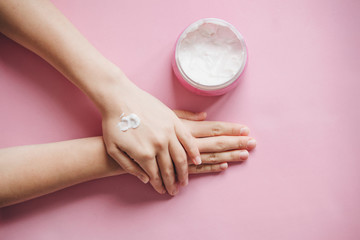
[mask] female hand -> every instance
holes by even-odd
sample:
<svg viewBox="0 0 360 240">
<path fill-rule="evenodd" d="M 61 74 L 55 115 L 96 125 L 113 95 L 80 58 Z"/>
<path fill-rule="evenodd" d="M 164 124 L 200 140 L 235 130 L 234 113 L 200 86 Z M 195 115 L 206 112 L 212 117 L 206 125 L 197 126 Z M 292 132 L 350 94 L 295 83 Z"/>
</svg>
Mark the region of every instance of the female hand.
<svg viewBox="0 0 360 240">
<path fill-rule="evenodd" d="M 108 152 L 126 171 L 137 176 L 146 183 L 150 178 L 150 182 L 158 192 L 164 192 L 163 182 L 168 185 L 175 177 L 175 169 L 180 184 L 187 185 L 188 171 L 186 161 L 186 152 L 195 163 L 200 163 L 200 154 L 190 133 L 185 129 L 180 121 L 171 110 L 155 98 L 138 88 L 122 74 L 120 69 L 98 52 L 50 1 L 30 1 L 14 0 L 12 1 L 0 1 L 0 32 L 29 49 L 43 58 L 58 70 L 85 93 L 99 108 L 103 116 L 103 134 Z M 129 115 L 133 113 L 140 117 L 141 123 L 139 127 L 122 132 L 117 127 L 121 114 Z M 133 160 L 128 160 L 125 156 L 129 156 Z"/>
<path fill-rule="evenodd" d="M 189 172 L 191 174 L 200 173 L 217 172 L 225 170 L 228 166 L 227 162 L 234 162 L 245 161 L 249 156 L 249 151 L 253 150 L 256 146 L 256 140 L 248 136 L 249 130 L 246 126 L 234 123 L 211 121 L 203 121 L 206 117 L 206 113 L 201 113 L 197 114 L 185 111 L 180 111 L 174 111 L 184 124 L 186 128 L 190 131 L 193 137 L 195 137 L 195 142 L 201 153 L 202 165 L 194 165 L 192 161 L 188 158 Z M 165 185 L 167 192 L 171 195 L 176 195 L 179 191 L 179 185 L 173 180 L 170 185 Z"/>
<path fill-rule="evenodd" d="M 196 143 L 201 154 L 202 164 L 197 166 L 193 165 L 189 160 L 189 174 L 197 173 L 214 172 L 225 170 L 228 162 L 238 162 L 247 160 L 249 156 L 249 151 L 253 150 L 256 146 L 256 140 L 253 138 L 248 136 L 249 132 L 249 128 L 243 125 L 234 123 L 214 121 L 204 121 L 206 117 L 206 113 L 194 113 L 186 111 L 175 110 L 176 115 L 180 118 L 186 127 L 196 139 Z"/>
<path fill-rule="evenodd" d="M 181 185 L 187 185 L 188 179 L 187 154 L 194 164 L 201 164 L 200 154 L 194 139 L 174 112 L 154 97 L 138 88 L 127 79 L 124 79 L 120 82 L 125 83 L 120 87 L 109 90 L 109 94 L 112 94 L 112 102 L 102 106 L 108 106 L 102 111 L 103 119 L 103 136 L 106 147 L 109 154 L 127 172 L 136 176 L 145 183 L 149 180 L 151 184 L 158 193 L 166 193 L 165 186 L 167 190 L 175 188 L 176 177 Z M 130 114 L 136 114 L 140 119 L 140 125 L 136 128 L 131 128 L 125 131 L 121 131 L 118 125 L 121 119 L 121 115 L 127 116 Z M 121 78 L 126 78 L 123 74 Z"/>
</svg>

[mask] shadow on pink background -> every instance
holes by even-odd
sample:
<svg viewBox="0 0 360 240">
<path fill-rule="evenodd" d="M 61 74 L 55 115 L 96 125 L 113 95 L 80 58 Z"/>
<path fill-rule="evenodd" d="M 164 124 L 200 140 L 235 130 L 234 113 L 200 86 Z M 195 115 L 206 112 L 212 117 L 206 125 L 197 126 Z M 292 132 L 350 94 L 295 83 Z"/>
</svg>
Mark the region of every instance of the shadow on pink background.
<svg viewBox="0 0 360 240">
<path fill-rule="evenodd" d="M 359 79 L 360 73 L 360 2 L 355 0 L 306 1 L 204 1 L 139 1 L 65 1 L 53 0 L 55 4 L 103 54 L 119 66 L 138 86 L 154 95 L 172 108 L 208 112 L 209 119 L 243 123 L 250 127 L 251 133 L 258 141 L 258 146 L 245 164 L 234 164 L 224 173 L 191 177 L 189 187 L 181 189 L 180 195 L 173 198 L 156 194 L 151 188 L 131 176 L 122 176 L 92 181 L 16 205 L 0 209 L 0 239 L 259 239 L 360 240 L 360 149 L 357 145 L 360 141 Z M 0 147 L 51 142 L 97 135 L 101 135 L 101 116 L 86 96 L 43 60 L 0 34 Z M 171 69 L 171 57 L 176 38 L 184 28 L 192 22 L 203 17 L 217 17 L 228 21 L 238 28 L 245 38 L 249 52 L 249 62 L 245 73 L 238 87 L 224 96 L 214 98 L 197 96 L 187 91 L 177 82 Z"/>
</svg>

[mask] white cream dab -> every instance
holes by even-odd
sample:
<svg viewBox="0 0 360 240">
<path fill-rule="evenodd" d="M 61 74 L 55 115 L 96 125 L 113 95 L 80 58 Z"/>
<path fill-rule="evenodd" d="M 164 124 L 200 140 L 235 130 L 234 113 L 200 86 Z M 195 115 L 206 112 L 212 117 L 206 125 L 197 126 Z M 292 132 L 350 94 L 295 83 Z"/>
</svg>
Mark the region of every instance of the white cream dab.
<svg viewBox="0 0 360 240">
<path fill-rule="evenodd" d="M 121 131 L 126 131 L 131 128 L 137 128 L 140 124 L 140 119 L 137 115 L 133 113 L 127 116 L 121 117 L 125 114 L 124 113 L 120 116 L 121 120 L 118 124 L 117 124 Z"/>
<path fill-rule="evenodd" d="M 212 22 L 200 21 L 198 23 L 191 26 L 184 35 L 179 46 L 178 54 L 180 65 L 187 76 L 194 81 L 200 84 L 208 86 L 214 86 L 223 84 L 233 78 L 238 72 L 245 60 L 245 52 L 240 40 L 236 34 L 226 24 Z"/>
</svg>

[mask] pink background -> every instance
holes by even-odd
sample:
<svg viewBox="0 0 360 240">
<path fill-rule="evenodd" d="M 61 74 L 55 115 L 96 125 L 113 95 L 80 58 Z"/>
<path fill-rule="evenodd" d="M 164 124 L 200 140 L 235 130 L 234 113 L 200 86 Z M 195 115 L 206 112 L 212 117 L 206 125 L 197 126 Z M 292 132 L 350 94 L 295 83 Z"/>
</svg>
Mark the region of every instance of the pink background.
<svg viewBox="0 0 360 240">
<path fill-rule="evenodd" d="M 319 0 L 289 1 L 285 0 L 181 1 L 158 0 L 98 1 L 68 1 L 54 0 L 55 4 L 102 53 L 122 68 L 137 85 L 154 95 L 173 108 L 208 112 L 210 120 L 223 120 L 248 124 L 259 145 L 245 164 L 233 164 L 225 173 L 191 177 L 189 186 L 173 198 L 158 195 L 151 188 L 131 176 L 121 176 L 84 183 L 34 200 L 1 209 L 0 239 L 262 239 L 352 240 L 360 239 L 360 151 L 359 143 L 360 101 L 360 0 Z M 1 35 L 0 40 L 0 147 L 49 142 L 92 136 L 101 134 L 101 119 L 97 110 L 83 94 L 43 60 L 22 47 Z M 171 57 L 176 38 L 186 26 L 202 17 L 217 17 L 228 21 L 238 28 L 245 38 L 249 53 L 248 66 L 240 84 L 236 89 L 221 97 L 201 97 L 188 92 L 176 81 L 171 68 Z"/>
</svg>

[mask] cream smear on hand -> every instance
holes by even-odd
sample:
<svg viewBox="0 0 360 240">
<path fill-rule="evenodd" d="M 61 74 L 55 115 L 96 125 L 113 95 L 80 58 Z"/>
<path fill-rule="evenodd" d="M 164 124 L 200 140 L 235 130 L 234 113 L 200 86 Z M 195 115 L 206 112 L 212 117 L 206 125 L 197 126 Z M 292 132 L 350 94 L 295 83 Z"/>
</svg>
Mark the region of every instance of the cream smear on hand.
<svg viewBox="0 0 360 240">
<path fill-rule="evenodd" d="M 121 131 L 126 131 L 131 128 L 137 128 L 140 124 L 140 119 L 137 115 L 133 113 L 127 116 L 124 116 L 124 113 L 120 116 L 121 120 L 117 125 Z"/>
<path fill-rule="evenodd" d="M 238 36 L 234 32 L 230 25 L 225 22 L 212 20 L 210 19 L 207 21 L 200 21 L 190 26 L 179 41 L 180 41 L 178 48 L 178 60 L 181 68 L 188 78 L 199 84 L 207 86 L 216 86 L 224 84 L 238 75 L 239 71 L 243 69 L 246 58 L 246 54 L 244 51 L 244 46 Z"/>
</svg>

